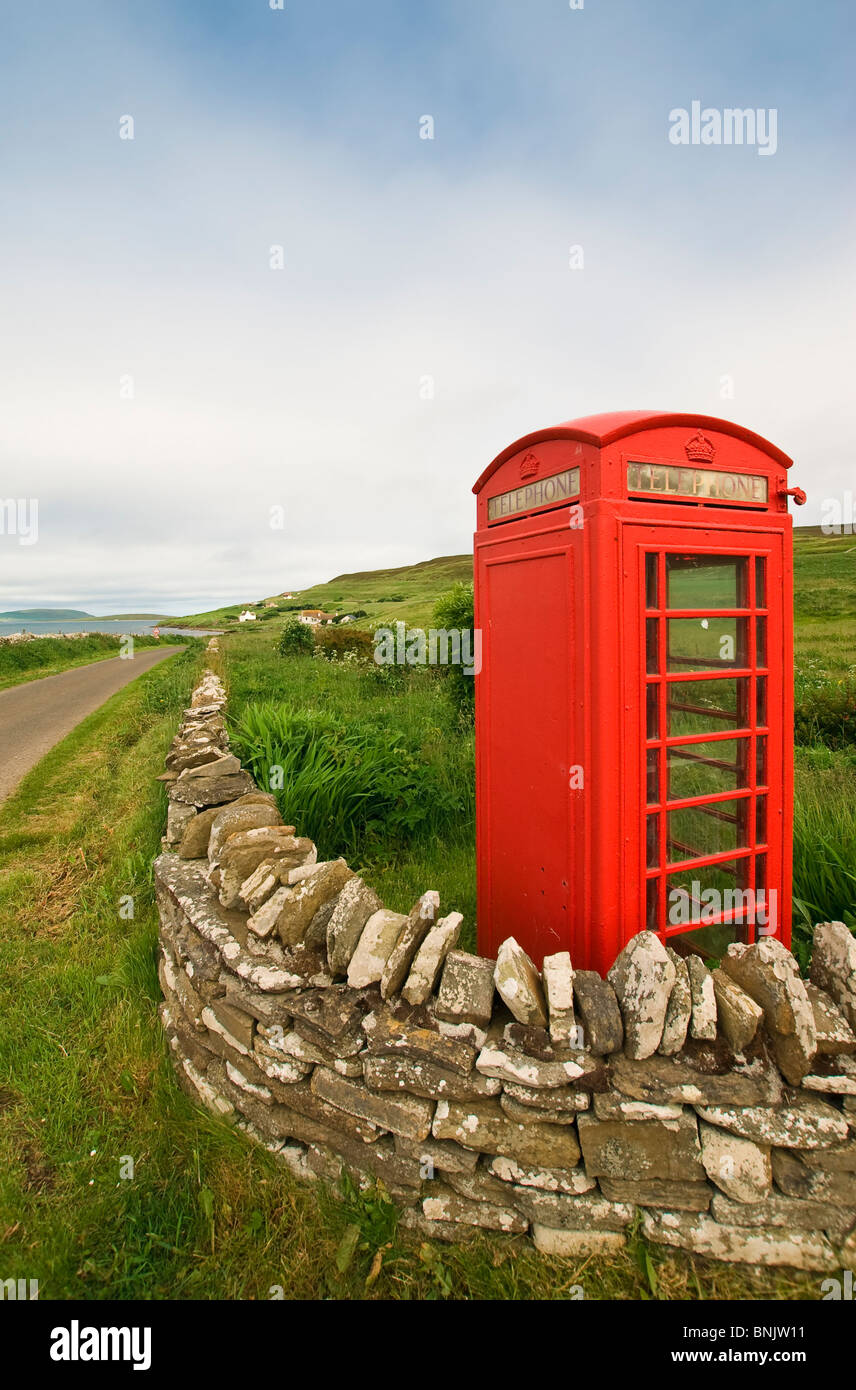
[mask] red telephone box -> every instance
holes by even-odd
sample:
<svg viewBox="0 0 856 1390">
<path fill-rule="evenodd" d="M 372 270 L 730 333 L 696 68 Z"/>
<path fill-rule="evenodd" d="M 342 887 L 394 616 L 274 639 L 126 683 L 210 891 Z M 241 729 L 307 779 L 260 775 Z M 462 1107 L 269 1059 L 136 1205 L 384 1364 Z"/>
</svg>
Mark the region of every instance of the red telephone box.
<svg viewBox="0 0 856 1390">
<path fill-rule="evenodd" d="M 540 965 L 544 954 L 569 949 L 574 966 L 606 972 L 625 943 L 646 927 L 666 941 L 718 957 L 728 941 L 773 934 L 790 945 L 793 766 L 792 527 L 787 501 L 790 458 L 748 429 L 716 418 L 659 412 L 627 412 L 589 417 L 533 433 L 506 448 L 479 478 L 475 563 L 476 625 L 482 632 L 482 670 L 476 692 L 479 951 L 489 957 L 512 934 Z"/>
</svg>

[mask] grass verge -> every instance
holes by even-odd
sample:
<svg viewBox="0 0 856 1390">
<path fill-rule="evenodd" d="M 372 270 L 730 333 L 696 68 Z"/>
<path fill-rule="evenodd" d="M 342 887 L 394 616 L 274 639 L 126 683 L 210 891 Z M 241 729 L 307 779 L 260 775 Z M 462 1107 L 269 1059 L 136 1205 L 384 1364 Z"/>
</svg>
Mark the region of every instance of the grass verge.
<svg viewBox="0 0 856 1390">
<path fill-rule="evenodd" d="M 305 1186 L 277 1167 L 273 1158 L 188 1101 L 175 1082 L 157 1019 L 156 922 L 150 865 L 159 845 L 165 808 L 164 787 L 154 781 L 200 663 L 191 649 L 126 686 L 43 760 L 0 811 L 0 970 L 5 988 L 0 1046 L 0 1278 L 37 1278 L 42 1299 L 268 1299 L 281 1291 L 287 1299 L 564 1299 L 580 1296 L 606 1299 L 817 1298 L 820 1278 L 735 1268 L 647 1246 L 635 1235 L 623 1253 L 603 1260 L 565 1261 L 540 1257 L 526 1241 L 480 1237 L 462 1248 L 424 1243 L 398 1229 L 396 1211 L 377 1188 L 365 1194 Z M 388 868 L 406 896 L 424 887 L 423 863 Z"/>
</svg>

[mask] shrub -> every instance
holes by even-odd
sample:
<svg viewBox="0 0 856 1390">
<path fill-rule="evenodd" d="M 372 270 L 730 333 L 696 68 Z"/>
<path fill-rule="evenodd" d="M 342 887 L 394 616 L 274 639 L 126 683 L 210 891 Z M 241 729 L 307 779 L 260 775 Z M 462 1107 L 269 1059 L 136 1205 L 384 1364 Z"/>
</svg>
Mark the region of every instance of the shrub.
<svg viewBox="0 0 856 1390">
<path fill-rule="evenodd" d="M 312 629 L 306 624 L 297 619 L 290 619 L 284 626 L 280 635 L 278 650 L 280 655 L 290 657 L 311 654 L 314 647 L 314 639 Z"/>
<path fill-rule="evenodd" d="M 373 638 L 368 632 L 345 625 L 344 627 L 332 626 L 319 629 L 315 640 L 317 649 L 328 659 L 342 658 L 346 653 L 352 653 L 361 658 L 372 659 L 374 648 Z"/>
<path fill-rule="evenodd" d="M 856 745 L 856 679 L 853 674 L 836 680 L 828 675 L 815 659 L 803 663 L 795 673 L 795 723 L 794 740 L 796 744 L 811 747 L 825 746 L 835 751 Z"/>
<path fill-rule="evenodd" d="M 437 628 L 449 631 L 456 630 L 469 631 L 472 652 L 474 621 L 474 584 L 458 581 L 439 599 L 434 608 L 434 623 Z M 459 664 L 436 668 L 445 683 L 445 688 L 457 713 L 464 720 L 472 720 L 474 710 L 475 680 L 472 674 L 468 675 Z"/>
</svg>

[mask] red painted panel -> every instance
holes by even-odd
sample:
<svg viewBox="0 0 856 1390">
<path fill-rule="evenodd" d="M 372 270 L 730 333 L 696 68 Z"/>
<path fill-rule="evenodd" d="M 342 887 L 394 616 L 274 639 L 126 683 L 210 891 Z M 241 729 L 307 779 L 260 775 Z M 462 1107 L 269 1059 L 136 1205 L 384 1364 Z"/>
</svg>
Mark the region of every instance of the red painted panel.
<svg viewBox="0 0 856 1390">
<path fill-rule="evenodd" d="M 485 677 L 501 698 L 486 698 L 480 709 L 480 738 L 489 751 L 482 769 L 481 807 L 491 809 L 483 846 L 479 920 L 489 922 L 489 939 L 481 947 L 493 956 L 503 940 L 512 934 L 539 962 L 543 954 L 569 948 L 569 863 L 572 803 L 569 793 L 569 747 L 574 613 L 571 554 L 556 548 L 480 560 Z"/>
</svg>

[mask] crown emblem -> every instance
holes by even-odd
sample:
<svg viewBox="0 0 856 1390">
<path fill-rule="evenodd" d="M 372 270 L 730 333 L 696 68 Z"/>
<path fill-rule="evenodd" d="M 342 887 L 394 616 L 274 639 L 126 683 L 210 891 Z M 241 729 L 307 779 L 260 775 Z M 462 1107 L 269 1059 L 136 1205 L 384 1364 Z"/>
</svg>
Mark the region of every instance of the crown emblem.
<svg viewBox="0 0 856 1390">
<path fill-rule="evenodd" d="M 520 465 L 520 475 L 521 479 L 525 479 L 537 476 L 540 469 L 540 461 L 534 453 L 528 452 L 524 457 Z"/>
<path fill-rule="evenodd" d="M 685 450 L 689 460 L 705 463 L 711 461 L 715 455 L 715 446 L 700 430 L 685 443 Z"/>
</svg>

